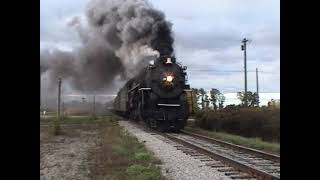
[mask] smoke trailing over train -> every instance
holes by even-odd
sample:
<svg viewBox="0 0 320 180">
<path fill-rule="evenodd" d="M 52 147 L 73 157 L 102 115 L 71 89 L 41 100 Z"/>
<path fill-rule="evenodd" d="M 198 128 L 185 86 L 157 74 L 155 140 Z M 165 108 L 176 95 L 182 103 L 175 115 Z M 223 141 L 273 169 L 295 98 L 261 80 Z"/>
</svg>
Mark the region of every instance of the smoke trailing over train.
<svg viewBox="0 0 320 180">
<path fill-rule="evenodd" d="M 41 73 L 47 73 L 50 78 L 51 86 L 55 84 L 58 77 L 61 77 L 70 83 L 71 87 L 77 90 L 85 92 L 102 91 L 112 87 L 115 80 L 126 80 L 132 77 L 144 66 L 148 63 L 149 57 L 163 55 L 174 55 L 173 47 L 172 24 L 165 19 L 164 13 L 156 9 L 147 0 L 92 0 L 87 4 L 85 18 L 75 17 L 67 24 L 71 27 L 75 29 L 80 39 L 81 45 L 71 51 L 53 50 L 52 49 L 40 51 Z"/>
</svg>

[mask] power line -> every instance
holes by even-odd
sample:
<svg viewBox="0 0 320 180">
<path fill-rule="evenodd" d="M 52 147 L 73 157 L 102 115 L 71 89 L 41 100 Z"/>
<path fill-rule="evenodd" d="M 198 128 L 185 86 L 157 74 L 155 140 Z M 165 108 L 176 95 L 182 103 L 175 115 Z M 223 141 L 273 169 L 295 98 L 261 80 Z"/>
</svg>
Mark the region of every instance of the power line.
<svg viewBox="0 0 320 180">
<path fill-rule="evenodd" d="M 220 71 L 216 70 L 204 69 L 188 69 L 191 71 L 207 71 L 211 72 L 224 73 L 242 73 L 245 71 L 237 70 L 226 70 Z M 280 76 L 280 73 L 278 72 L 262 71 L 259 71 L 259 73 L 263 73 L 274 74 L 279 74 Z M 254 72 L 255 74 L 256 70 L 248 70 L 246 71 L 252 73 Z"/>
</svg>

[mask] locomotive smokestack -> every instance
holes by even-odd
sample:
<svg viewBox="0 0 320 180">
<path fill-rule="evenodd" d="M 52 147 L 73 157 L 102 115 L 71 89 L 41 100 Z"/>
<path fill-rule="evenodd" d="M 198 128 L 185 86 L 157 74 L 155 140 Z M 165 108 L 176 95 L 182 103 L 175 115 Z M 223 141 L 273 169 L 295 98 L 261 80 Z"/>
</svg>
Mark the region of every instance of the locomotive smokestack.
<svg viewBox="0 0 320 180">
<path fill-rule="evenodd" d="M 80 47 L 76 48 L 69 52 L 58 50 L 40 52 L 40 60 L 43 65 L 43 69 L 49 75 L 53 83 L 58 76 L 70 82 L 72 88 L 82 91 L 94 91 L 104 90 L 112 86 L 115 79 L 119 78 L 125 80 L 133 76 L 143 67 L 141 63 L 147 66 L 148 62 L 143 61 L 146 57 L 164 55 L 171 55 L 174 53 L 173 48 L 172 24 L 165 19 L 165 15 L 161 11 L 154 9 L 152 5 L 145 0 L 91 0 L 87 6 L 85 19 L 75 17 L 68 25 L 76 29 L 81 41 Z"/>
</svg>

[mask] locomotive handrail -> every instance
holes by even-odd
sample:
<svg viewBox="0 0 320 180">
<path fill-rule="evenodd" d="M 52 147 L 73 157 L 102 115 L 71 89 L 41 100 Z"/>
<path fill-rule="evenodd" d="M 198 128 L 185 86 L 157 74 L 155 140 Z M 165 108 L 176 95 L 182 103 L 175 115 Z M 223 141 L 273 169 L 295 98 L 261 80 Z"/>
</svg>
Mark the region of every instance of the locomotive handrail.
<svg viewBox="0 0 320 180">
<path fill-rule="evenodd" d="M 151 90 L 151 88 L 140 88 L 139 91 L 142 90 Z"/>
<path fill-rule="evenodd" d="M 175 107 L 182 106 L 179 104 L 158 104 L 156 105 L 163 106 L 171 106 Z"/>
<path fill-rule="evenodd" d="M 140 84 L 137 84 L 137 85 L 128 91 L 128 93 L 129 93 L 140 86 Z"/>
</svg>

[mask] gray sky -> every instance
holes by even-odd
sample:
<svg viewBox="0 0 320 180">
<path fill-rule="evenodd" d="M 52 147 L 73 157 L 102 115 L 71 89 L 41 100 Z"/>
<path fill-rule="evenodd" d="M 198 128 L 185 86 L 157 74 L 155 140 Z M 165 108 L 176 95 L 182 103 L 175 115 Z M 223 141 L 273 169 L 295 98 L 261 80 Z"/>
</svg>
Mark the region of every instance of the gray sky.
<svg viewBox="0 0 320 180">
<path fill-rule="evenodd" d="M 173 23 L 173 28 L 175 40 L 175 48 L 177 59 L 184 65 L 188 66 L 188 75 L 190 86 L 198 88 L 202 87 L 206 89 L 216 88 L 225 93 L 232 92 L 242 91 L 244 82 L 243 65 L 243 51 L 241 51 L 241 39 L 245 37 L 252 40 L 248 45 L 247 49 L 248 63 L 248 90 L 255 91 L 255 68 L 257 67 L 262 72 L 259 74 L 260 92 L 276 93 L 280 93 L 280 2 L 277 0 L 247 0 L 243 1 L 233 0 L 200 0 L 202 1 L 190 0 L 186 1 L 180 0 L 151 0 L 151 3 L 166 14 L 166 18 Z M 40 8 L 40 49 L 57 48 L 70 50 L 79 44 L 77 34 L 74 30 L 66 25 L 74 16 L 84 15 L 85 6 L 88 0 L 42 0 Z"/>
</svg>

